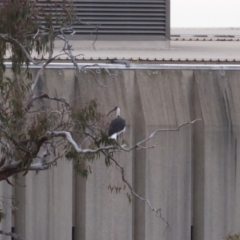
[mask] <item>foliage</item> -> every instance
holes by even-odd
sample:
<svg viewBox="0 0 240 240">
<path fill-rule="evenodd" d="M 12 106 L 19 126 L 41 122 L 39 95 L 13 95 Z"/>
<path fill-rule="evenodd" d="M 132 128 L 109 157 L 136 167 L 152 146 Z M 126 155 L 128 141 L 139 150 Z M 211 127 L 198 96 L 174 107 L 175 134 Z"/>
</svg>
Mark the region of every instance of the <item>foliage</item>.
<svg viewBox="0 0 240 240">
<path fill-rule="evenodd" d="M 53 46 L 55 37 L 60 33 L 61 27 L 67 26 L 74 18 L 74 12 L 70 1 L 63 1 L 59 7 L 63 10 L 56 15 L 54 11 L 46 11 L 44 7 L 38 6 L 37 1 L 25 0 L 3 0 L 0 6 L 1 21 L 0 22 L 0 73 L 3 73 L 5 69 L 4 62 L 4 56 L 7 50 L 11 53 L 12 63 L 12 69 L 14 73 L 20 74 L 22 69 L 23 64 L 29 65 L 31 61 L 30 57 L 32 52 L 36 52 L 42 56 L 51 50 Z M 56 8 L 56 3 L 49 1 L 48 4 L 52 10 Z M 55 23 L 59 25 L 58 29 L 53 28 Z"/>
<path fill-rule="evenodd" d="M 226 240 L 240 240 L 240 234 L 229 234 L 226 238 Z"/>
<path fill-rule="evenodd" d="M 62 135 L 58 137 L 51 133 L 55 131 L 63 131 L 71 133 L 79 146 L 83 145 L 90 150 L 116 143 L 109 140 L 106 134 L 106 124 L 103 116 L 98 110 L 97 100 L 93 100 L 78 108 L 74 108 L 67 103 L 64 99 L 50 96 L 45 93 L 39 93 L 35 86 L 38 80 L 40 71 L 43 71 L 46 65 L 55 59 L 53 55 L 54 47 L 54 42 L 57 38 L 63 40 L 63 51 L 73 59 L 75 65 L 74 58 L 71 54 L 71 48 L 64 36 L 69 31 L 71 31 L 76 20 L 73 7 L 71 1 L 64 1 L 60 4 L 53 1 L 49 1 L 45 4 L 53 11 L 46 11 L 45 7 L 36 1 L 26 0 L 4 0 L 0 6 L 1 21 L 0 22 L 0 180 L 4 180 L 16 173 L 23 172 L 26 174 L 31 170 L 43 170 L 47 169 L 52 165 L 56 165 L 58 159 L 65 157 L 73 161 L 74 167 L 78 173 L 86 178 L 91 171 L 90 163 L 100 157 L 100 152 L 104 153 L 106 160 L 106 164 L 109 165 L 111 153 L 107 150 L 91 153 L 78 154 L 72 144 L 66 140 L 66 136 Z M 29 67 L 30 64 L 42 64 L 42 61 L 37 62 L 32 57 L 33 52 L 43 57 L 48 54 L 48 60 L 34 77 Z M 11 74 L 7 73 L 4 60 L 7 54 L 10 56 L 12 61 Z M 54 11 L 57 7 L 58 11 Z"/>
<path fill-rule="evenodd" d="M 2 210 L 1 208 L 0 211 L 0 221 L 4 220 L 2 219 L 5 218 L 5 214 Z"/>
</svg>

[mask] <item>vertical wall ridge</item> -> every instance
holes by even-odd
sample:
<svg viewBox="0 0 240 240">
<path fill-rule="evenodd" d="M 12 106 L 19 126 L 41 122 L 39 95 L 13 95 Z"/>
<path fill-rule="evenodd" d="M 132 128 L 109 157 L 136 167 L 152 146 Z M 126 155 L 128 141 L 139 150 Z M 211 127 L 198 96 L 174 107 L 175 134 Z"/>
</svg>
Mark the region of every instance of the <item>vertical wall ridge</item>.
<svg viewBox="0 0 240 240">
<path fill-rule="evenodd" d="M 191 119 L 198 119 L 196 118 L 202 119 L 201 122 L 198 122 L 192 126 L 192 207 L 193 228 L 192 236 L 194 240 L 201 240 L 205 239 L 204 236 L 204 187 L 205 183 L 204 172 L 204 122 L 198 90 L 198 84 L 195 78 L 195 72 L 193 72 L 193 76 L 192 93 L 190 109 L 191 115 Z"/>
<path fill-rule="evenodd" d="M 86 240 L 86 179 L 85 179 L 81 176 L 73 169 L 73 204 L 72 208 L 73 208 L 73 231 L 74 240 L 79 240 L 77 239 Z M 76 97 L 81 96 L 80 87 L 79 81 L 81 81 L 81 74 L 78 78 L 75 74 L 74 79 L 73 87 L 72 91 L 73 93 L 71 96 L 71 100 L 73 108 L 79 107 L 77 106 L 81 104 L 81 98 Z M 80 140 L 77 135 L 77 134 L 74 135 L 75 139 Z"/>
<path fill-rule="evenodd" d="M 141 101 L 140 87 L 137 78 L 135 70 L 134 79 L 134 97 L 133 112 L 132 110 L 133 116 L 133 140 L 132 145 L 134 145 L 138 142 L 146 138 L 146 121 L 145 119 Z M 146 192 L 146 150 L 142 149 L 140 150 L 134 150 L 133 157 L 133 187 L 135 192 L 141 196 L 145 198 Z M 133 228 L 134 226 L 133 235 L 133 240 L 145 240 L 145 219 L 146 215 L 145 211 L 146 203 L 142 201 L 136 197 L 133 197 L 133 206 L 134 210 L 133 211 L 134 218 Z"/>
</svg>

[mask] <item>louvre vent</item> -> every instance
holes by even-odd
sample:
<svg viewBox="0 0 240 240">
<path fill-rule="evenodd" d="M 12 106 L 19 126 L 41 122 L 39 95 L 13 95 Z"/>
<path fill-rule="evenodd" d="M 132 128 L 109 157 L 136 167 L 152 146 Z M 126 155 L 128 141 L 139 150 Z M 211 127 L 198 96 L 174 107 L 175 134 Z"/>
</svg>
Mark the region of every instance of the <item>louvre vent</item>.
<svg viewBox="0 0 240 240">
<path fill-rule="evenodd" d="M 75 34 L 80 35 L 92 35 L 99 34 L 97 35 L 134 36 L 157 36 L 163 39 L 169 38 L 169 17 L 169 0 L 107 0 L 103 1 L 99 0 L 81 0 L 72 2 L 78 19 L 80 19 L 83 24 L 79 23 L 74 25 Z M 59 7 L 54 8 L 49 6 L 49 1 L 38 0 L 38 5 L 50 12 L 58 14 L 63 10 Z M 57 3 L 61 4 L 63 1 L 50 1 L 57 5 Z M 56 25 L 55 27 L 60 27 Z"/>
</svg>

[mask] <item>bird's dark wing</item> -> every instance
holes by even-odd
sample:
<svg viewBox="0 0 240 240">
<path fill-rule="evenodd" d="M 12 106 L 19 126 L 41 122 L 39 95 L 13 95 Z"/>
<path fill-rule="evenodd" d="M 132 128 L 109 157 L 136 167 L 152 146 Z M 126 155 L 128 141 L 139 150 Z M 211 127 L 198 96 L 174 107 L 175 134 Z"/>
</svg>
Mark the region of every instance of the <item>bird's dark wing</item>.
<svg viewBox="0 0 240 240">
<path fill-rule="evenodd" d="M 115 133 L 122 131 L 125 127 L 126 124 L 124 119 L 120 117 L 116 117 L 118 118 L 113 119 L 109 126 L 108 135 L 109 137 L 113 135 Z"/>
</svg>

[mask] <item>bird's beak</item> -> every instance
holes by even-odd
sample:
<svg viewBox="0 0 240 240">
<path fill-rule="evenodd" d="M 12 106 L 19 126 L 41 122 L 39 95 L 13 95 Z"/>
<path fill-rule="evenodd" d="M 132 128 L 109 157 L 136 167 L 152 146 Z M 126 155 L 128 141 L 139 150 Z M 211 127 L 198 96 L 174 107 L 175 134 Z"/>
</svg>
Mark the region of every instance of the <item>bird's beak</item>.
<svg viewBox="0 0 240 240">
<path fill-rule="evenodd" d="M 116 110 L 115 107 L 114 109 L 110 111 L 107 115 L 107 116 L 111 113 Z"/>
</svg>

